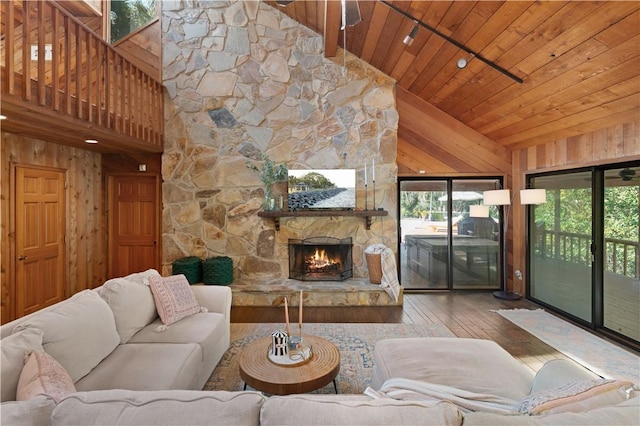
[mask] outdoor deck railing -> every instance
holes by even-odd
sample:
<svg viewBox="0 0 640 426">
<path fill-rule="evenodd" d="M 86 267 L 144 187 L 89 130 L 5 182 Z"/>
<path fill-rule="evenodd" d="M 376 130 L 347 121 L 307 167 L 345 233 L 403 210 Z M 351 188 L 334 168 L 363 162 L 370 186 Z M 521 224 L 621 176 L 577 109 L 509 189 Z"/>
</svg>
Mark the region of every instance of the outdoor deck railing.
<svg viewBox="0 0 640 426">
<path fill-rule="evenodd" d="M 55 3 L 45 0 L 1 0 L 2 34 L 0 60 L 2 75 L 1 91 L 4 102 L 19 103 L 25 107 L 34 106 L 48 109 L 127 136 L 158 146 L 162 145 L 163 121 L 162 85 L 123 57 L 110 45 Z"/>
<path fill-rule="evenodd" d="M 591 262 L 591 247 L 592 239 L 590 235 L 566 232 L 556 232 L 547 229 L 538 232 L 539 239 L 537 246 L 538 254 L 548 258 L 590 266 Z M 605 238 L 605 270 L 617 274 L 640 279 L 640 242 L 609 238 Z"/>
</svg>

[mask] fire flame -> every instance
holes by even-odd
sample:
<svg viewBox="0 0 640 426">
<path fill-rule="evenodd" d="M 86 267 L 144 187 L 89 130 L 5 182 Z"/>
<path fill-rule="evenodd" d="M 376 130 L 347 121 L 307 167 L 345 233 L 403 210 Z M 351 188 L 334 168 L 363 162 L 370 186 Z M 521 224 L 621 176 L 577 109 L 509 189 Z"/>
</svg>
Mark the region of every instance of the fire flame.
<svg viewBox="0 0 640 426">
<path fill-rule="evenodd" d="M 320 250 L 316 248 L 315 253 L 311 256 L 309 258 L 307 262 L 309 269 L 321 269 L 327 266 L 335 264 L 339 262 L 329 258 L 325 250 Z"/>
</svg>

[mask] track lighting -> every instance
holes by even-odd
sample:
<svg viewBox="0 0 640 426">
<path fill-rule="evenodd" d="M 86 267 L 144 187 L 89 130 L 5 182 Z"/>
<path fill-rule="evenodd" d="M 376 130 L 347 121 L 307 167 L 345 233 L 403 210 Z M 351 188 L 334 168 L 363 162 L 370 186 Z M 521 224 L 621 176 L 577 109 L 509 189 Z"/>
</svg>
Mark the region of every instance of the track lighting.
<svg viewBox="0 0 640 426">
<path fill-rule="evenodd" d="M 419 28 L 417 22 L 415 22 L 415 24 L 413 28 L 409 34 L 404 38 L 403 43 L 408 46 L 410 46 L 413 44 L 414 40 Z"/>
<path fill-rule="evenodd" d="M 376 0 L 405 17 L 412 20 L 415 25 L 410 34 L 406 36 L 403 42 L 407 46 L 411 45 L 419 27 L 425 28 L 427 30 L 467 53 L 473 58 L 476 58 L 485 64 L 516 82 L 522 84 L 524 80 L 479 54 L 452 38 L 426 23 L 418 19 L 392 3 L 386 0 Z M 470 59 L 462 58 L 464 60 L 459 60 L 457 64 L 459 68 L 463 68 Z"/>
</svg>

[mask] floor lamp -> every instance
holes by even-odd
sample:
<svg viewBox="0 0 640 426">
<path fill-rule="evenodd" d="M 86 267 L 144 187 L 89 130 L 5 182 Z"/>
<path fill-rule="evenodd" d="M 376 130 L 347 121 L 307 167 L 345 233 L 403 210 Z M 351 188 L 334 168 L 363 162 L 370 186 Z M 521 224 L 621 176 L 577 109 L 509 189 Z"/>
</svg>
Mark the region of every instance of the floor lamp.
<svg viewBox="0 0 640 426">
<path fill-rule="evenodd" d="M 504 226 L 502 235 L 503 241 L 502 281 L 501 286 L 501 290 L 493 292 L 494 297 L 506 300 L 517 300 L 521 298 L 521 295 L 508 291 L 507 285 L 508 279 L 508 268 L 507 261 L 508 257 L 507 236 L 511 202 L 510 189 L 499 189 L 497 190 L 484 191 L 483 196 L 483 204 L 489 206 L 499 206 L 503 208 L 507 206 L 504 216 Z M 541 204 L 546 202 L 546 193 L 545 189 L 525 189 L 520 191 L 520 204 L 524 205 Z"/>
</svg>

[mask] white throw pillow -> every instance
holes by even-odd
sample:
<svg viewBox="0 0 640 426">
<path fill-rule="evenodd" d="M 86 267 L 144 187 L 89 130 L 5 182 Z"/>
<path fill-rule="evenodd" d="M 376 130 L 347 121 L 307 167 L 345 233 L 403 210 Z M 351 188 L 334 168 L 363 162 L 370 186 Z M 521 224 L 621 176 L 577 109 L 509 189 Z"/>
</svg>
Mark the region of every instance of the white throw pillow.
<svg viewBox="0 0 640 426">
<path fill-rule="evenodd" d="M 17 391 L 17 401 L 25 401 L 40 395 L 44 395 L 50 397 L 57 403 L 67 396 L 77 391 L 76 390 L 71 378 L 64 368 L 51 356 L 43 351 L 34 351 L 28 355 L 20 376 Z"/>
<path fill-rule="evenodd" d="M 149 280 L 158 313 L 163 324 L 167 326 L 187 317 L 195 314 L 201 312 L 203 308 L 199 304 L 185 276 L 182 274 L 163 278 L 151 277 Z"/>
<path fill-rule="evenodd" d="M 38 313 L 14 328 L 13 333 L 30 328 L 38 328 L 44 332 L 43 343 L 44 350 L 55 358 L 70 375 L 74 383 L 87 374 L 116 348 L 120 342 L 120 337 L 117 332 L 113 313 L 108 305 L 94 290 L 84 290 L 44 312 Z"/>
<path fill-rule="evenodd" d="M 153 295 L 148 284 L 144 284 L 138 280 L 129 280 L 125 278 L 114 278 L 106 282 L 100 289 L 100 295 L 106 302 L 113 312 L 117 330 L 120 337 L 120 343 L 125 344 L 140 330 L 155 320 L 157 313 Z"/>
<path fill-rule="evenodd" d="M 20 375 L 24 364 L 25 355 L 32 351 L 42 351 L 43 331 L 36 328 L 30 328 L 11 335 L 1 340 L 0 344 L 1 354 L 1 374 L 0 378 L 1 386 L 1 401 L 12 401 L 16 400 L 16 392 Z"/>
</svg>

